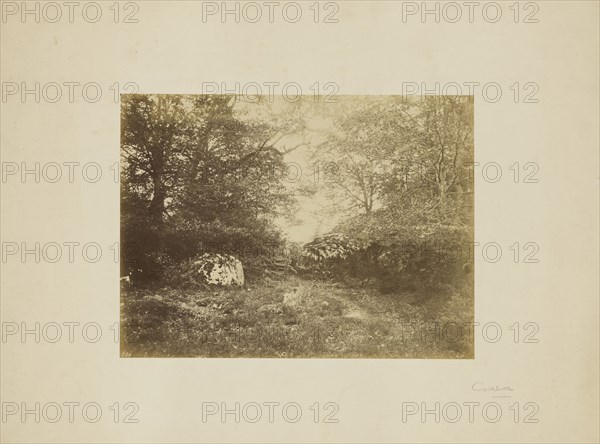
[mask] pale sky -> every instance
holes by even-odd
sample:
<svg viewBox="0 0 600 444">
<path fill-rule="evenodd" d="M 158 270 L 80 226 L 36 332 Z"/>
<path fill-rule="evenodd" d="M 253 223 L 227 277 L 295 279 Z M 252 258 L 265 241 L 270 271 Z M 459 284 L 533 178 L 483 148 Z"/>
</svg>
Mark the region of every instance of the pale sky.
<svg viewBox="0 0 600 444">
<path fill-rule="evenodd" d="M 288 180 L 283 183 L 291 190 L 296 190 L 303 183 L 311 182 L 319 184 L 317 178 L 315 165 L 311 162 L 309 153 L 311 148 L 318 146 L 324 139 L 323 131 L 331 128 L 333 124 L 332 119 L 317 115 L 307 120 L 308 127 L 306 140 L 310 140 L 310 147 L 302 146 L 287 154 L 284 159 L 288 167 Z M 327 200 L 323 196 L 321 192 L 313 197 L 307 198 L 298 195 L 299 209 L 295 216 L 301 223 L 297 225 L 291 225 L 283 218 L 276 219 L 276 224 L 290 241 L 305 243 L 313 239 L 316 234 L 325 234 L 337 224 L 338 220 L 330 217 L 324 219 L 316 214 L 321 207 L 327 204 Z M 259 105 L 248 103 L 240 103 L 235 106 L 247 113 L 248 118 L 269 118 L 264 115 L 262 110 L 258 111 Z M 276 144 L 277 149 L 294 146 L 303 141 L 301 136 L 285 137 Z M 281 98 L 277 98 L 269 105 L 275 113 L 284 112 L 285 108 L 290 104 Z M 310 102 L 306 106 L 310 108 Z"/>
</svg>

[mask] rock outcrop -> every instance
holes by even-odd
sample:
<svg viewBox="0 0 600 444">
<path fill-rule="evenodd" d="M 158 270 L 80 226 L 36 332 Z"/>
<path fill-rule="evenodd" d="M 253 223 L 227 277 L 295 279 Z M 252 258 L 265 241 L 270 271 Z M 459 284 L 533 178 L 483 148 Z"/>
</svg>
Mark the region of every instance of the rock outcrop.
<svg viewBox="0 0 600 444">
<path fill-rule="evenodd" d="M 194 261 L 194 266 L 198 273 L 200 279 L 204 284 L 223 286 L 244 286 L 244 273 L 241 261 L 232 255 L 209 253 L 205 253 Z"/>
</svg>

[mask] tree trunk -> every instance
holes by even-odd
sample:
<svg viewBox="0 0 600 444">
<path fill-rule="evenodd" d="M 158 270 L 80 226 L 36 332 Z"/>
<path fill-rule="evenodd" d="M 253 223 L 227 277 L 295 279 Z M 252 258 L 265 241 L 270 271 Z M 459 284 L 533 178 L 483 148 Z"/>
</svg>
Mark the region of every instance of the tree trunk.
<svg viewBox="0 0 600 444">
<path fill-rule="evenodd" d="M 149 208 L 149 212 L 152 219 L 154 223 L 158 226 L 162 225 L 163 220 L 164 206 L 164 202 L 166 198 L 166 189 L 162 181 L 162 176 L 158 174 L 153 176 L 153 197 L 150 204 Z"/>
</svg>

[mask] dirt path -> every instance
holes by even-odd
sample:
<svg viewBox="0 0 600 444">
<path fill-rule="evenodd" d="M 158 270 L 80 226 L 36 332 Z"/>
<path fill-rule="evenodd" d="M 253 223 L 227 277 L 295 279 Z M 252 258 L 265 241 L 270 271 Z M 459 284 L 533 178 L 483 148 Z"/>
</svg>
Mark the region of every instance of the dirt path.
<svg viewBox="0 0 600 444">
<path fill-rule="evenodd" d="M 456 357 L 472 355 L 472 345 L 466 342 L 450 343 L 423 343 L 416 329 L 413 335 L 410 324 L 432 319 L 424 308 L 412 302 L 409 296 L 401 294 L 383 295 L 373 286 L 351 287 L 345 284 L 289 276 L 280 280 L 242 288 L 180 291 L 171 289 L 134 291 L 125 297 L 122 312 L 122 324 L 125 356 L 279 357 Z M 440 304 L 439 316 L 448 316 Z M 457 305 L 454 310 L 465 310 Z"/>
<path fill-rule="evenodd" d="M 369 307 L 364 304 L 361 304 L 349 298 L 348 293 L 357 290 L 352 290 L 341 287 L 337 284 L 333 284 L 307 280 L 302 280 L 299 285 L 300 291 L 313 297 L 317 297 L 327 300 L 321 296 L 326 296 L 334 299 L 340 302 L 343 308 L 342 317 L 347 318 L 365 321 L 373 320 L 375 316 L 371 311 Z"/>
</svg>

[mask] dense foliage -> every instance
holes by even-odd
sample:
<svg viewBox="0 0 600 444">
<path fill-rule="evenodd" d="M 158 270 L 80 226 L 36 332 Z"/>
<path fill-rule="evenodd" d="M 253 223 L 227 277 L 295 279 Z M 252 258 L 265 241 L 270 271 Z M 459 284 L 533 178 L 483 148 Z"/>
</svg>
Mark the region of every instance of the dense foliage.
<svg viewBox="0 0 600 444">
<path fill-rule="evenodd" d="M 122 178 L 122 193 L 121 208 L 122 222 L 123 274 L 131 274 L 137 283 L 159 279 L 167 266 L 180 262 L 202 252 L 233 253 L 253 255 L 266 254 L 269 247 L 281 242 L 280 234 L 273 226 L 273 218 L 287 210 L 292 201 L 280 178 L 285 169 L 283 155 L 269 143 L 276 130 L 265 124 L 243 121 L 234 110 L 235 100 L 228 96 L 133 95 L 124 97 L 121 116 Z"/>
<path fill-rule="evenodd" d="M 240 103 L 232 96 L 135 95 L 122 97 L 122 170 L 121 223 L 123 276 L 121 323 L 122 356 L 471 358 L 474 350 L 468 328 L 473 322 L 473 280 L 471 246 L 473 239 L 473 104 L 465 97 L 427 97 L 421 100 L 396 97 L 347 96 L 326 104 L 304 99 L 296 103 Z M 237 284 L 242 285 L 239 263 L 243 264 L 243 287 L 213 285 L 227 280 L 223 267 L 214 269 L 213 252 L 235 264 Z M 443 330 L 446 325 L 465 326 L 458 337 L 432 337 L 431 332 Z M 198 281 L 201 274 L 213 277 Z"/>
<path fill-rule="evenodd" d="M 399 97 L 357 97 L 339 107 L 333 129 L 328 133 L 324 143 L 313 151 L 313 160 L 336 167 L 330 169 L 324 188 L 327 198 L 336 204 L 326 209 L 332 214 L 343 214 L 333 232 L 345 235 L 362 247 L 346 264 L 353 275 L 379 276 L 389 284 L 401 276 L 423 281 L 423 271 L 427 280 L 461 278 L 460 270 L 471 270 L 470 248 L 473 234 L 473 190 L 471 173 L 473 161 L 473 105 L 467 97 L 428 97 L 418 100 L 409 100 Z M 313 193 L 323 192 L 323 188 L 313 187 Z"/>
<path fill-rule="evenodd" d="M 327 105 L 303 101 L 285 106 L 264 106 L 260 103 L 240 107 L 234 96 L 125 95 L 122 110 L 122 271 L 138 283 L 154 281 L 174 282 L 186 273 L 185 264 L 200 253 L 233 254 L 243 260 L 251 281 L 271 265 L 283 269 L 299 260 L 298 253 L 290 254 L 290 243 L 275 222 L 283 216 L 294 219 L 299 197 L 323 204 L 323 217 L 338 221 L 331 232 L 317 233 L 302 249 L 302 256 L 330 268 L 333 262 L 343 267 L 340 271 L 355 277 L 376 277 L 392 283 L 400 275 L 421 279 L 424 270 L 428 279 L 445 279 L 471 260 L 468 247 L 473 235 L 472 224 L 473 103 L 466 97 L 428 97 L 410 100 L 402 97 L 356 96 L 344 97 L 337 104 Z M 317 182 L 299 187 L 286 180 L 288 153 L 301 146 L 312 163 L 326 166 Z M 317 143 L 303 142 L 307 132 L 317 136 Z M 310 129 L 310 121 L 329 123 Z M 292 148 L 281 142 L 291 134 Z M 293 257 L 283 266 L 281 256 Z"/>
</svg>

